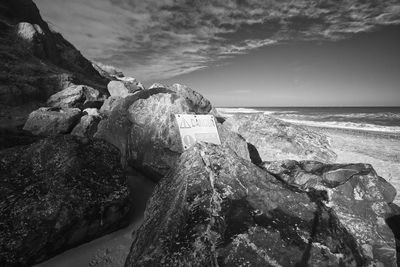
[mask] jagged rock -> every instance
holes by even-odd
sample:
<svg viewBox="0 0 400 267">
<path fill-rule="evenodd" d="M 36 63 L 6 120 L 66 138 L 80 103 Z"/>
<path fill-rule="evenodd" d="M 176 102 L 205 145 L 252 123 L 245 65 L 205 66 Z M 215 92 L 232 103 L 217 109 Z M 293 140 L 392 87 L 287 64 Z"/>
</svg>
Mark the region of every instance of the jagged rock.
<svg viewBox="0 0 400 267">
<path fill-rule="evenodd" d="M 137 232 L 125 265 L 130 266 L 367 266 L 375 262 L 378 266 L 395 266 L 395 258 L 393 254 L 394 242 L 393 236 L 385 235 L 386 244 L 381 243 L 382 239 L 378 236 L 386 226 L 370 227 L 364 233 L 369 245 L 359 244 L 355 231 L 349 231 L 347 223 L 326 200 L 326 195 L 317 190 L 306 192 L 287 185 L 253 164 L 239 157 L 230 148 L 207 144 L 198 145 L 183 153 L 174 168 L 157 186 L 148 203 L 143 224 Z M 374 203 L 366 198 L 359 201 L 360 205 L 368 206 Z M 360 223 L 371 225 L 370 218 L 360 218 Z M 384 209 L 382 201 L 378 201 L 376 209 Z M 384 217 L 380 214 L 375 217 L 383 221 Z M 371 263 L 370 254 L 376 261 Z"/>
<path fill-rule="evenodd" d="M 114 108 L 120 103 L 123 98 L 119 96 L 112 96 L 108 98 L 104 101 L 104 102 L 100 109 L 100 113 L 104 115 L 105 116 L 109 116 Z"/>
<path fill-rule="evenodd" d="M 326 136 L 304 127 L 288 123 L 264 114 L 255 114 L 251 115 L 236 115 L 228 118 L 224 123 L 225 126 L 243 136 L 245 139 L 256 147 L 263 161 L 271 161 L 288 159 L 301 160 L 317 160 L 329 163 L 334 162 L 337 156 L 330 148 L 329 142 Z"/>
<path fill-rule="evenodd" d="M 87 115 L 94 116 L 100 116 L 99 110 L 95 108 L 87 108 L 83 110 L 83 113 Z"/>
<path fill-rule="evenodd" d="M 357 244 L 361 249 L 366 258 L 368 263 L 374 262 L 374 264 L 383 263 L 384 266 L 395 266 L 396 256 L 395 245 L 392 232 L 385 221 L 393 213 L 387 203 L 392 203 L 396 195 L 396 191 L 394 187 L 384 179 L 379 177 L 370 164 L 324 164 L 320 162 L 312 161 L 279 161 L 277 162 L 267 162 L 263 164 L 264 168 L 289 184 L 299 187 L 305 190 L 323 190 L 328 198 L 326 204 L 336 215 L 339 221 L 354 238 Z"/>
<path fill-rule="evenodd" d="M 154 83 L 148 88 L 151 89 L 156 89 L 157 88 L 166 89 L 167 87 L 162 84 L 158 83 Z"/>
<path fill-rule="evenodd" d="M 83 85 L 73 85 L 51 96 L 47 101 L 48 106 L 54 107 L 65 108 L 69 108 L 74 107 L 81 108 L 95 105 L 98 101 L 100 104 L 100 108 L 105 98 L 99 91 L 91 87 Z"/>
<path fill-rule="evenodd" d="M 117 149 L 101 140 L 89 141 L 66 135 L 44 139 L 33 144 L 0 151 L 0 266 L 31 266 L 65 250 L 113 231 L 127 224 L 127 215 L 131 205 L 129 201 L 129 192 L 126 183 L 126 178 L 120 164 L 119 153 Z"/>
<path fill-rule="evenodd" d="M 138 82 L 133 78 L 129 79 L 128 79 L 116 81 L 110 81 L 108 85 L 107 86 L 109 92 L 112 97 L 117 96 L 121 97 L 125 97 L 139 90 L 142 90 L 138 84 Z"/>
<path fill-rule="evenodd" d="M 85 116 L 81 117 L 80 121 L 74 128 L 71 133 L 71 135 L 79 136 L 82 137 L 86 137 L 90 138 L 94 136 L 94 135 L 97 131 L 97 127 L 101 119 L 99 116 L 87 115 L 83 115 Z"/>
<path fill-rule="evenodd" d="M 167 89 L 158 89 L 141 91 L 135 95 L 126 97 L 113 110 L 108 118 L 101 121 L 98 127 L 98 131 L 95 136 L 103 139 L 113 144 L 120 149 L 123 157 L 123 161 L 147 174 L 148 177 L 157 181 L 166 174 L 175 163 L 179 156 L 183 151 L 178 126 L 175 119 L 174 114 L 185 114 L 189 113 L 198 114 L 203 114 L 209 111 L 204 106 L 205 100 L 201 97 L 189 99 L 180 96 L 184 93 L 179 94 Z M 225 127 L 219 126 L 219 131 L 221 141 L 223 145 L 233 147 L 236 152 L 242 157 L 250 160 L 246 142 L 236 134 L 228 132 Z M 200 102 L 194 102 L 197 98 Z"/>
<path fill-rule="evenodd" d="M 184 85 L 178 84 L 173 84 L 173 85 L 168 87 L 168 88 L 176 93 L 180 96 L 184 98 L 188 101 L 193 105 L 196 105 L 196 108 L 203 113 L 209 113 L 212 108 L 212 106 L 209 100 L 205 98 L 199 93 L 188 87 Z"/>
<path fill-rule="evenodd" d="M 82 114 L 79 108 L 54 108 L 44 107 L 34 111 L 30 114 L 23 128 L 23 129 L 32 133 L 36 135 L 41 135 L 45 136 L 61 134 L 69 133 L 78 122 Z"/>
</svg>

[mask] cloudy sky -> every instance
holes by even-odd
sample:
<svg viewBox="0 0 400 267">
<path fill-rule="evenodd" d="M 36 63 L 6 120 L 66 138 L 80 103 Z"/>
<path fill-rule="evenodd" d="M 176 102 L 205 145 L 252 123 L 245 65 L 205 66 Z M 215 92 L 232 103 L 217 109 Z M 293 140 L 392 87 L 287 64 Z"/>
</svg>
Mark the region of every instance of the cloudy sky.
<svg viewBox="0 0 400 267">
<path fill-rule="evenodd" d="M 309 106 L 400 105 L 400 0 L 235 0 L 34 0 L 44 17 L 54 29 L 60 32 L 86 56 L 90 59 L 118 67 L 127 75 L 135 77 L 149 86 L 152 82 L 184 83 L 204 94 L 217 106 Z"/>
</svg>

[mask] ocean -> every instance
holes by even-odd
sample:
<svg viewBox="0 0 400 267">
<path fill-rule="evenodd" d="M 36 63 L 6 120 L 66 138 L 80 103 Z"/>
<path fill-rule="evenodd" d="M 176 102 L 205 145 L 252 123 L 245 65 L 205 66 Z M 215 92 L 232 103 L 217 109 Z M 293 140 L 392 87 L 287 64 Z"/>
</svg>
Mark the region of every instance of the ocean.
<svg viewBox="0 0 400 267">
<path fill-rule="evenodd" d="M 400 134 L 400 107 L 247 107 L 222 107 L 217 108 L 218 112 L 225 116 L 232 116 L 235 114 L 248 114 L 263 113 L 292 123 L 310 126 L 332 128 L 362 130 L 383 132 Z"/>
</svg>

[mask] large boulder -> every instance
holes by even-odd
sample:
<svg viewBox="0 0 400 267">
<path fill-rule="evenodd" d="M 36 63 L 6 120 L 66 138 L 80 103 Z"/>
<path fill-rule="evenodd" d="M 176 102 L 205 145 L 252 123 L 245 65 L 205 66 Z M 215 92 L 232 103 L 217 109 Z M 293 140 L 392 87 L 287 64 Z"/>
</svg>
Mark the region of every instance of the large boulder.
<svg viewBox="0 0 400 267">
<path fill-rule="evenodd" d="M 133 79 L 115 80 L 111 81 L 108 83 L 107 88 L 111 96 L 113 97 L 117 96 L 118 97 L 125 97 L 136 92 L 137 91 L 142 89 L 139 85 L 139 83 L 135 80 L 137 79 L 131 78 Z"/>
<path fill-rule="evenodd" d="M 371 199 L 364 198 L 359 200 L 360 204 L 375 209 L 374 217 L 360 217 L 360 225 L 370 226 L 364 232 L 365 243 L 360 243 L 356 231 L 363 232 L 362 228 L 350 231 L 348 223 L 330 204 L 331 198 L 322 191 L 304 191 L 286 184 L 250 162 L 239 157 L 230 148 L 209 144 L 198 144 L 182 154 L 175 167 L 157 186 L 147 206 L 143 225 L 136 233 L 131 249 L 124 266 L 278 266 L 395 266 L 394 239 L 384 224 L 384 214 L 387 204 L 379 199 L 375 202 Z M 350 216 L 357 216 L 364 211 L 360 210 Z M 370 225 L 376 224 L 375 228 Z"/>
<path fill-rule="evenodd" d="M 184 85 L 178 84 L 174 84 L 171 86 L 167 86 L 168 89 L 173 91 L 181 97 L 185 98 L 190 104 L 194 106 L 202 113 L 207 113 L 211 111 L 212 107 L 210 101 L 194 90 Z"/>
<path fill-rule="evenodd" d="M 330 148 L 329 140 L 325 135 L 316 132 L 308 128 L 288 123 L 264 114 L 254 114 L 252 115 L 235 115 L 228 118 L 223 124 L 230 129 L 242 135 L 245 139 L 256 147 L 263 161 L 272 161 L 288 159 L 301 160 L 316 160 L 329 163 L 335 161 L 337 156 Z"/>
<path fill-rule="evenodd" d="M 320 162 L 312 161 L 303 161 L 299 162 L 290 160 L 289 161 L 267 162 L 263 164 L 264 168 L 277 177 L 291 185 L 295 186 L 307 191 L 319 190 L 325 192 L 327 199 L 326 206 L 330 208 L 336 215 L 339 221 L 354 238 L 358 246 L 361 247 L 369 262 L 382 263 L 386 266 L 395 266 L 396 252 L 392 232 L 385 221 L 391 216 L 392 211 L 388 204 L 392 203 L 396 195 L 396 191 L 394 187 L 384 179 L 377 174 L 370 164 L 324 164 Z"/>
<path fill-rule="evenodd" d="M 149 89 L 125 98 L 113 110 L 108 118 L 101 121 L 98 127 L 98 131 L 95 136 L 103 139 L 113 144 L 120 149 L 123 157 L 123 162 L 141 170 L 154 180 L 157 181 L 169 171 L 179 157 L 183 150 L 178 126 L 174 116 L 176 114 L 204 114 L 209 110 L 202 105 L 205 101 L 200 98 L 200 102 L 181 97 L 182 91 L 179 95 L 173 91 L 166 89 Z M 250 160 L 246 142 L 241 137 L 234 133 L 231 133 L 222 126 L 218 126 L 221 141 L 223 145 L 230 146 L 242 157 Z"/>
<path fill-rule="evenodd" d="M 128 213 L 130 209 L 129 193 L 125 176 L 120 164 L 119 151 L 114 147 L 101 140 L 89 141 L 66 135 L 41 140 L 28 146 L 21 146 L 0 151 L 0 266 L 29 266 L 44 260 L 67 249 L 103 235 L 126 225 Z"/>
<path fill-rule="evenodd" d="M 77 108 L 54 108 L 44 107 L 34 111 L 30 114 L 23 128 L 23 129 L 32 133 L 36 135 L 48 136 L 53 135 L 70 133 L 73 128 L 79 121 L 79 120 L 82 115 L 81 110 Z"/>
<path fill-rule="evenodd" d="M 101 107 L 105 98 L 99 91 L 91 87 L 83 85 L 71 85 L 71 86 L 51 96 L 47 101 L 47 105 L 51 107 L 66 108 L 70 108 L 75 107 L 83 109 L 83 108 L 91 106 L 95 106 L 97 104 L 99 109 Z"/>
</svg>

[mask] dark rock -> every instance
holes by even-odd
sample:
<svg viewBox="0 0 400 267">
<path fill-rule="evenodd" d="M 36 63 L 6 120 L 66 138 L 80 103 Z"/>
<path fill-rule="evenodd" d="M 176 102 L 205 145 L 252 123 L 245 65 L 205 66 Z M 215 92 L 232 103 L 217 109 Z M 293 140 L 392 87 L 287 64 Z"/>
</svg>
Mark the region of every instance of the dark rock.
<svg viewBox="0 0 400 267">
<path fill-rule="evenodd" d="M 199 103 L 184 98 L 172 91 L 165 89 L 152 89 L 141 91 L 135 95 L 126 97 L 113 110 L 108 118 L 100 122 L 95 137 L 101 138 L 109 142 L 119 148 L 123 157 L 123 162 L 142 171 L 149 177 L 157 181 L 166 174 L 175 163 L 183 151 L 178 126 L 175 119 L 174 114 L 185 114 L 189 113 L 198 114 L 203 114 L 208 110 L 204 106 L 205 101 L 198 97 Z M 221 141 L 223 145 L 232 147 L 241 156 L 250 160 L 246 142 L 238 135 L 229 131 L 223 126 L 218 126 Z"/>
<path fill-rule="evenodd" d="M 0 150 L 7 148 L 8 148 L 21 145 L 27 145 L 35 142 L 41 139 L 39 138 L 41 137 L 36 136 L 29 132 L 18 128 L 0 128 Z"/>
<path fill-rule="evenodd" d="M 370 219 L 384 220 L 383 214 L 374 213 L 376 217 L 359 217 L 360 210 L 355 215 L 361 224 L 368 225 L 366 230 L 361 229 L 354 230 L 358 225 L 344 220 L 344 216 L 328 204 L 325 195 L 317 190 L 306 192 L 287 185 L 253 164 L 239 157 L 230 148 L 207 144 L 198 144 L 189 150 L 183 153 L 175 167 L 157 186 L 147 206 L 143 225 L 137 232 L 125 265 L 130 266 L 362 266 L 375 265 L 395 266 L 394 243 L 393 236 L 386 235 L 386 225 L 372 226 Z M 365 198 L 358 204 L 369 207 L 375 203 Z M 378 199 L 376 209 L 383 210 L 385 204 Z M 363 235 L 363 243 L 360 243 L 359 233 Z"/>
<path fill-rule="evenodd" d="M 99 116 L 85 115 L 81 117 L 80 121 L 74 128 L 71 133 L 71 135 L 73 135 L 83 137 L 92 138 L 97 131 L 97 127 L 101 119 Z"/>
<path fill-rule="evenodd" d="M 65 250 L 108 233 L 126 225 L 127 217 L 130 207 L 128 190 L 125 176 L 119 162 L 119 153 L 117 149 L 101 140 L 89 141 L 67 135 L 45 139 L 30 145 L 13 148 L 0 151 L 0 266 L 28 266 L 40 262 Z"/>
<path fill-rule="evenodd" d="M 256 114 L 252 115 L 236 115 L 227 119 L 224 123 L 228 128 L 242 135 L 245 139 L 256 147 L 263 161 L 271 161 L 287 159 L 302 160 L 317 160 L 325 162 L 334 162 L 337 156 L 330 148 L 329 142 L 326 136 L 304 127 L 288 123 L 263 114 Z"/>
<path fill-rule="evenodd" d="M 32 133 L 35 135 L 40 135 L 45 136 L 61 134 L 70 133 L 74 126 L 78 123 L 80 118 L 82 115 L 81 110 L 77 108 L 52 108 L 44 107 L 32 112 L 29 117 L 25 124 L 23 129 Z"/>
<path fill-rule="evenodd" d="M 304 161 L 300 162 L 292 161 L 285 161 L 283 162 L 275 162 L 265 163 L 264 167 L 280 179 L 291 185 L 297 186 L 308 191 L 314 191 L 316 190 L 325 192 L 327 199 L 326 206 L 330 207 L 337 217 L 340 222 L 355 239 L 357 244 L 361 247 L 369 262 L 380 262 L 387 266 L 395 266 L 394 262 L 396 258 L 394 241 L 392 232 L 386 223 L 385 220 L 391 216 L 392 211 L 388 204 L 393 202 L 396 195 L 396 191 L 394 187 L 384 179 L 378 176 L 370 164 L 325 164 L 313 161 Z"/>
</svg>

